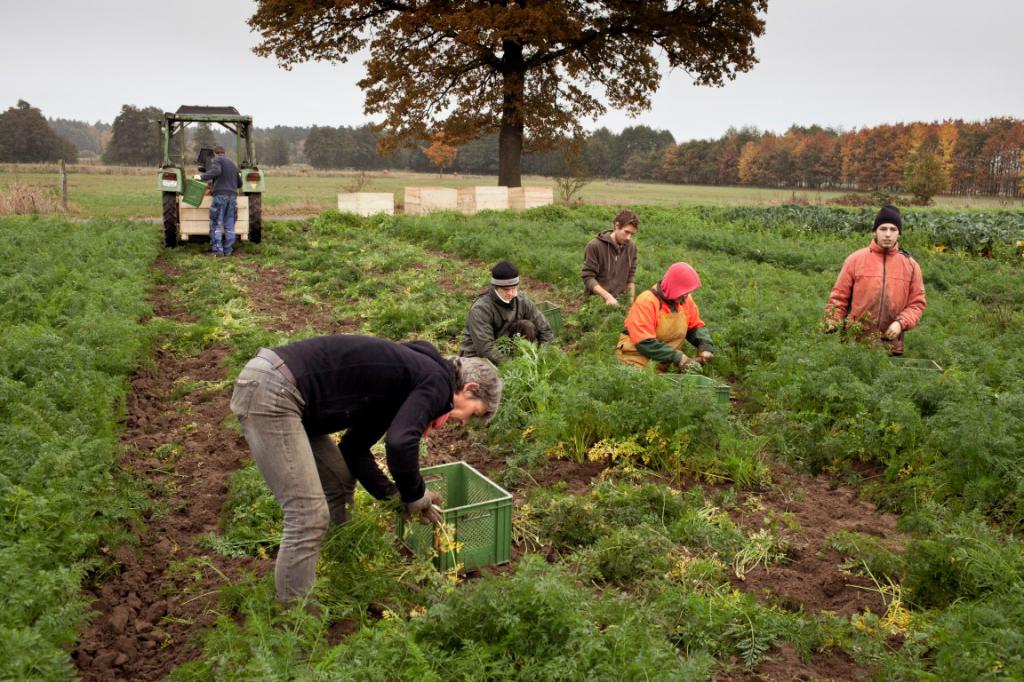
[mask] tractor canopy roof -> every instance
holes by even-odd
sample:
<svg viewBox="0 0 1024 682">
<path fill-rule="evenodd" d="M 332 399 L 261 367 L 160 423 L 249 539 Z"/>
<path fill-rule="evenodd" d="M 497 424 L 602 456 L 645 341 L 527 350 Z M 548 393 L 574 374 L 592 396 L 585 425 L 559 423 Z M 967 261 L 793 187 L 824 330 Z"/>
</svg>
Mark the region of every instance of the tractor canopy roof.
<svg viewBox="0 0 1024 682">
<path fill-rule="evenodd" d="M 182 105 L 175 113 L 165 112 L 164 116 L 167 121 L 229 122 L 251 123 L 252 117 L 240 115 L 236 107 L 224 106 L 212 106 Z"/>
</svg>

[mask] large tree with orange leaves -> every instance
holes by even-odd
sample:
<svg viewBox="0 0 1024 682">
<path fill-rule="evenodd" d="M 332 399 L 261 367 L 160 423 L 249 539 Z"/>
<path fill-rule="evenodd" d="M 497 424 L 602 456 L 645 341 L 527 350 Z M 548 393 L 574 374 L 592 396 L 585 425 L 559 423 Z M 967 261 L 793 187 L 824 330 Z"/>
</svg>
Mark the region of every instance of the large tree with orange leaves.
<svg viewBox="0 0 1024 682">
<path fill-rule="evenodd" d="M 499 132 L 499 185 L 520 186 L 521 157 L 526 139 L 534 149 L 545 149 L 582 132 L 581 120 L 603 114 L 607 109 L 595 93 L 601 91 L 611 106 L 636 114 L 649 108 L 651 96 L 661 83 L 660 58 L 668 67 L 685 69 L 699 85 L 718 85 L 755 65 L 753 39 L 763 33 L 767 0 L 601 0 L 303 0 L 260 0 L 248 24 L 262 36 L 254 51 L 261 56 L 274 56 L 284 68 L 313 59 L 341 63 L 368 46 L 367 74 L 359 83 L 366 93 L 365 113 L 384 115 L 385 142 L 391 145 L 429 139 L 429 131 L 444 131 L 449 144 L 460 144 L 488 133 Z"/>
</svg>

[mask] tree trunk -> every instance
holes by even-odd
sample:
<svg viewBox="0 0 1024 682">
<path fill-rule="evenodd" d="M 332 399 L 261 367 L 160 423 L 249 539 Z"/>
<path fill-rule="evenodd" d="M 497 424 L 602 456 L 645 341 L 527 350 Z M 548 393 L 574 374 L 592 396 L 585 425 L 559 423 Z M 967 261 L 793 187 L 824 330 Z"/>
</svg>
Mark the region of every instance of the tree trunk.
<svg viewBox="0 0 1024 682">
<path fill-rule="evenodd" d="M 522 47 L 519 43 L 504 40 L 503 49 L 503 101 L 501 123 L 499 134 L 499 186 L 521 187 L 521 162 L 523 146 L 524 128 L 522 112 L 525 82 L 525 68 Z"/>
</svg>

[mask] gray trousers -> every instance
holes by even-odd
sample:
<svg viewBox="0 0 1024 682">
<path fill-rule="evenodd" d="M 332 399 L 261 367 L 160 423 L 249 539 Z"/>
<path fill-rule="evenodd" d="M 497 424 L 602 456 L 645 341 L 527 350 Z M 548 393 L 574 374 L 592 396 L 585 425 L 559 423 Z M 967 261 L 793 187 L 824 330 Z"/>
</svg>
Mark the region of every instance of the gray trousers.
<svg viewBox="0 0 1024 682">
<path fill-rule="evenodd" d="M 299 391 L 268 360 L 258 357 L 249 361 L 236 381 L 230 407 L 238 418 L 257 466 L 281 507 L 284 515 L 284 529 L 275 567 L 275 586 L 278 600 L 286 603 L 308 594 L 313 585 L 321 545 L 330 523 L 342 524 L 348 520 L 348 508 L 353 502 L 355 481 L 336 444 L 328 435 L 308 436 L 302 422 L 302 410 L 305 403 Z"/>
</svg>

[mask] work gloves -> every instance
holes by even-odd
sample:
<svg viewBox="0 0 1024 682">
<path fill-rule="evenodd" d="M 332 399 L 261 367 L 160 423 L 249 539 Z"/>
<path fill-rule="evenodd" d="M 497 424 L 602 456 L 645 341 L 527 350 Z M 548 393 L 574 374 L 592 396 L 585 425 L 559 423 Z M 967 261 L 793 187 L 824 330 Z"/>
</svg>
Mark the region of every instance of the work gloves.
<svg viewBox="0 0 1024 682">
<path fill-rule="evenodd" d="M 441 495 L 435 491 L 427 490 L 423 497 L 411 502 L 403 502 L 401 506 L 403 515 L 407 520 L 411 520 L 414 516 L 418 514 L 422 523 L 431 523 L 436 525 L 443 522 L 443 517 L 440 511 L 440 508 L 444 501 Z"/>
</svg>

